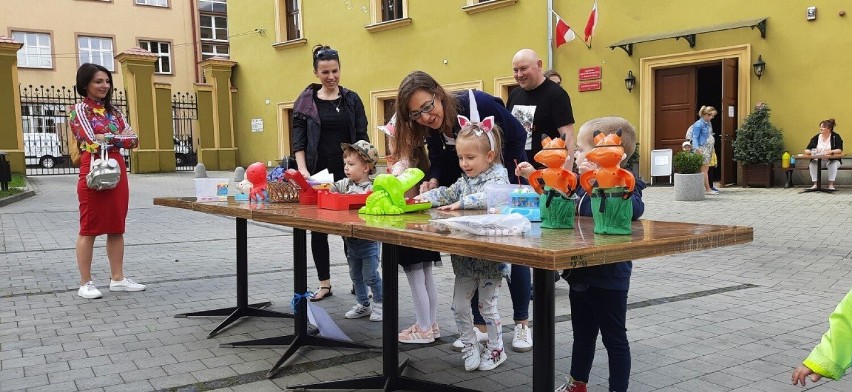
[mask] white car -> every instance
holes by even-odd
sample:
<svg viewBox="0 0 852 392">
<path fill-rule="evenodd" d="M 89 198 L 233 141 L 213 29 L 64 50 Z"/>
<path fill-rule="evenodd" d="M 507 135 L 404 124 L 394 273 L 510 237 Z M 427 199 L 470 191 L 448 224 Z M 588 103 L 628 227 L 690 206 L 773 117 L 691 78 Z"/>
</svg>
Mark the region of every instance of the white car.
<svg viewBox="0 0 852 392">
<path fill-rule="evenodd" d="M 52 168 L 63 161 L 63 156 L 60 141 L 57 135 L 53 133 L 23 133 L 24 139 L 25 161 L 26 165 L 38 165 L 44 168 Z"/>
</svg>

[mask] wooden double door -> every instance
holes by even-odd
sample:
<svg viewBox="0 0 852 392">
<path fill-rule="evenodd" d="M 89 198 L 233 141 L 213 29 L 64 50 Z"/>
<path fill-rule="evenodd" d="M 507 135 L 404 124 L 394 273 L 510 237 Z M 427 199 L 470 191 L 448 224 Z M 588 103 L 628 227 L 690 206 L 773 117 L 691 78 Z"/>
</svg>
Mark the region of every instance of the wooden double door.
<svg viewBox="0 0 852 392">
<path fill-rule="evenodd" d="M 654 70 L 654 87 L 654 149 L 672 149 L 674 153 L 681 151 L 687 129 L 698 119 L 697 114 L 701 106 L 713 106 L 719 111 L 713 122 L 713 126 L 718 164 L 716 168 L 711 170 L 711 178 L 723 185 L 736 183 L 736 163 L 733 158 L 733 142 L 739 109 L 737 99 L 737 60 L 733 58 L 709 63 L 694 64 Z"/>
</svg>

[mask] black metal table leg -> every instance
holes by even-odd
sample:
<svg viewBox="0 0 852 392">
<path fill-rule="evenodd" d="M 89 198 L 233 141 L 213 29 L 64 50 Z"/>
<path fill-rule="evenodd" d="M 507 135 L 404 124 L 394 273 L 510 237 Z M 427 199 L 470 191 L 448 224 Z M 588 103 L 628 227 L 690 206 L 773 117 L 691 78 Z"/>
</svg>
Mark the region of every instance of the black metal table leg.
<svg viewBox="0 0 852 392">
<path fill-rule="evenodd" d="M 534 298 L 533 303 L 533 352 L 533 391 L 554 391 L 555 367 L 555 307 L 554 290 L 555 284 L 552 271 L 534 268 L 533 275 Z"/>
<path fill-rule="evenodd" d="M 267 378 L 274 378 L 281 369 L 282 365 L 300 348 L 306 346 L 373 349 L 377 347 L 364 344 L 316 336 L 308 331 L 307 299 L 303 299 L 298 302 L 295 311 L 295 319 L 294 334 L 276 337 L 224 344 L 219 347 L 273 346 L 278 345 L 290 345 L 278 361 L 267 373 Z M 293 228 L 294 281 L 294 290 L 298 295 L 307 292 L 307 251 L 306 230 Z"/>
<path fill-rule="evenodd" d="M 800 193 L 814 192 L 818 192 L 831 193 L 835 192 L 834 190 L 826 189 L 822 188 L 821 184 L 821 180 L 822 164 L 823 158 L 816 158 L 818 165 L 817 176 L 816 189 L 807 188 Z"/>
<path fill-rule="evenodd" d="M 209 339 L 231 324 L 243 317 L 262 317 L 285 318 L 292 318 L 294 315 L 263 309 L 271 304 L 269 301 L 252 304 L 248 304 L 247 232 L 247 220 L 243 218 L 236 218 L 236 269 L 237 291 L 237 306 L 203 311 L 179 314 L 175 315 L 176 318 L 195 317 L 229 316 L 208 334 Z"/>
<path fill-rule="evenodd" d="M 379 389 L 385 391 L 396 391 L 400 390 L 429 392 L 440 391 L 470 392 L 475 390 L 463 388 L 402 376 L 402 373 L 409 363 L 408 359 L 399 365 L 397 331 L 398 325 L 398 298 L 397 294 L 398 284 L 398 252 L 399 246 L 383 242 L 382 247 L 383 255 L 382 259 L 383 301 L 382 339 L 383 361 L 382 375 L 372 376 L 354 379 L 293 386 L 288 386 L 288 389 L 305 390 L 345 389 Z"/>
</svg>

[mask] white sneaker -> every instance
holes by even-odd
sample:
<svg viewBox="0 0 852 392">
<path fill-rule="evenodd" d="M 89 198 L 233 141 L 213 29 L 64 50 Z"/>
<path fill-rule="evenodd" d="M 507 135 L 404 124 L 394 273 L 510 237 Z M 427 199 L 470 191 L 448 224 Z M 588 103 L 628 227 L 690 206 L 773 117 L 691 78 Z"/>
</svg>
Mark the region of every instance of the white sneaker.
<svg viewBox="0 0 852 392">
<path fill-rule="evenodd" d="M 102 297 L 102 293 L 97 288 L 92 281 L 88 281 L 78 289 L 78 296 L 88 299 L 94 299 Z"/>
<path fill-rule="evenodd" d="M 372 312 L 370 315 L 369 320 L 378 322 L 383 320 L 383 304 L 381 303 L 374 302 L 371 307 L 372 308 Z"/>
<path fill-rule="evenodd" d="M 532 331 L 526 326 L 522 324 L 516 324 L 514 331 L 514 336 L 512 342 L 512 347 L 513 351 L 518 352 L 526 352 L 532 350 L 533 346 L 532 335 Z"/>
<path fill-rule="evenodd" d="M 142 291 L 146 289 L 145 285 L 137 283 L 129 278 L 125 277 L 122 281 L 115 281 L 111 280 L 109 287 L 110 291 L 124 291 L 133 292 Z"/>
<path fill-rule="evenodd" d="M 507 358 L 507 356 L 504 349 L 496 350 L 490 350 L 486 348 L 482 351 L 480 363 L 477 370 L 486 371 L 491 370 L 495 368 L 504 362 Z"/>
<path fill-rule="evenodd" d="M 453 351 L 461 352 L 465 345 L 459 337 L 453 342 L 452 347 Z M 488 341 L 488 334 L 483 332 L 479 331 L 479 329 L 474 327 L 474 331 L 476 332 L 477 340 L 480 342 L 484 342 Z"/>
<path fill-rule="evenodd" d="M 345 314 L 345 318 L 350 319 L 355 319 L 363 317 L 370 316 L 372 312 L 371 306 L 364 306 L 359 303 L 354 306 Z"/>
<path fill-rule="evenodd" d="M 462 351 L 464 362 L 465 370 L 469 372 L 478 369 L 480 365 L 481 357 L 481 344 L 477 342 L 473 344 L 467 344 L 463 347 Z"/>
</svg>

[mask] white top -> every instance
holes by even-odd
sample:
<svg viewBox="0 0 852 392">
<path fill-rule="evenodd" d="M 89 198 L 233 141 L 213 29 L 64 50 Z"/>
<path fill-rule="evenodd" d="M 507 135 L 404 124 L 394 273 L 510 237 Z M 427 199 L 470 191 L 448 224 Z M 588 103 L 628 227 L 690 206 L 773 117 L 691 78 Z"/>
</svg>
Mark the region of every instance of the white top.
<svg viewBox="0 0 852 392">
<path fill-rule="evenodd" d="M 830 141 L 830 134 L 824 138 L 821 134 L 818 138 L 818 142 L 816 148 L 817 153 L 820 154 L 824 154 L 831 150 Z"/>
</svg>

